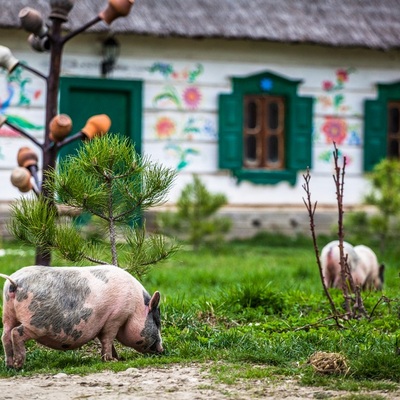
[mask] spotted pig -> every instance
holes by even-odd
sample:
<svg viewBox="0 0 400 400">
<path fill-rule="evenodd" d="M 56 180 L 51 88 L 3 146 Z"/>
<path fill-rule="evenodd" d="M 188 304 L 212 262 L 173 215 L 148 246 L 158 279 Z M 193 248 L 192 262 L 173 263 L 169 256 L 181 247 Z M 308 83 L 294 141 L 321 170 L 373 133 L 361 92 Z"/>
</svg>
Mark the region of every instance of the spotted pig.
<svg viewBox="0 0 400 400">
<path fill-rule="evenodd" d="M 25 341 L 32 339 L 48 347 L 59 350 L 77 349 L 97 337 L 101 343 L 101 355 L 103 360 L 117 359 L 117 354 L 113 344 L 114 338 L 127 347 L 131 347 L 142 353 L 155 353 L 163 351 L 160 330 L 160 312 L 159 307 L 160 295 L 157 290 L 151 297 L 141 284 L 127 272 L 118 267 L 101 265 L 90 267 L 56 267 L 34 266 L 22 268 L 7 278 L 3 291 L 3 330 L 2 341 L 6 358 L 6 366 L 18 369 L 23 366 L 26 358 Z"/>
</svg>

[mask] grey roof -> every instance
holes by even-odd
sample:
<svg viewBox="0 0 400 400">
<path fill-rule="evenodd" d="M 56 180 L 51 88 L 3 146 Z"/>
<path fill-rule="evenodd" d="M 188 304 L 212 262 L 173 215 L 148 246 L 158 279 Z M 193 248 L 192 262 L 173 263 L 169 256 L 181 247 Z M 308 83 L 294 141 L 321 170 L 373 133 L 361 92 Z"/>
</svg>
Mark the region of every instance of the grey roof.
<svg viewBox="0 0 400 400">
<path fill-rule="evenodd" d="M 257 40 L 290 43 L 309 43 L 333 46 L 352 46 L 386 50 L 400 47 L 400 0 L 136 0 L 129 17 L 116 19 L 110 27 L 102 22 L 90 29 L 97 32 L 111 30 L 117 33 L 129 33 L 165 37 L 210 38 Z M 50 8 L 48 0 L 1 0 L 0 27 L 9 28 L 19 27 L 18 11 L 26 6 L 34 7 L 47 16 Z M 65 26 L 68 30 L 77 28 L 97 15 L 107 4 L 107 0 L 75 0 L 75 4 L 70 13 L 70 20 Z"/>
</svg>

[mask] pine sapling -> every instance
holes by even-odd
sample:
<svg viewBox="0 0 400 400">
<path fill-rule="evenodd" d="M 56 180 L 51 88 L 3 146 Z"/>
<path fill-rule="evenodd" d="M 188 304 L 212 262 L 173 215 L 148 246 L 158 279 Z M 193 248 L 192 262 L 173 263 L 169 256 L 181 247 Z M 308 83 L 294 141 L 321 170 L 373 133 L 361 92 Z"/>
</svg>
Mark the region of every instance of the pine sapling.
<svg viewBox="0 0 400 400">
<path fill-rule="evenodd" d="M 107 229 L 107 246 L 109 255 L 105 255 L 105 247 L 86 240 L 82 235 L 81 227 L 69 219 L 61 219 L 55 209 L 48 206 L 48 201 L 40 196 L 38 200 L 21 199 L 13 208 L 10 230 L 18 238 L 48 251 L 56 250 L 65 258 L 74 262 L 86 260 L 102 264 L 111 264 L 124 267 L 137 275 L 143 275 L 152 264 L 166 258 L 177 250 L 176 245 L 161 235 L 145 235 L 145 225 L 141 220 L 143 211 L 163 203 L 176 175 L 174 171 L 151 162 L 147 158 L 139 156 L 130 141 L 117 135 L 106 135 L 84 143 L 75 156 L 70 156 L 60 161 L 58 168 L 48 172 L 52 178 L 46 180 L 57 197 L 57 202 L 72 209 L 94 216 L 103 221 Z M 119 260 L 123 258 L 123 266 Z"/>
</svg>

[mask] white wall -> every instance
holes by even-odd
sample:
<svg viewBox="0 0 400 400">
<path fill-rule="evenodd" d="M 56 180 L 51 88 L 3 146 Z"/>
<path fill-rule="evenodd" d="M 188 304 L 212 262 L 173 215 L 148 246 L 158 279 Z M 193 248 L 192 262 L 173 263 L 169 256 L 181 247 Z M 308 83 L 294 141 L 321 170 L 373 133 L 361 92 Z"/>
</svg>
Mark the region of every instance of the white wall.
<svg viewBox="0 0 400 400">
<path fill-rule="evenodd" d="M 345 183 L 345 204 L 351 206 L 359 204 L 368 188 L 362 170 L 363 123 L 363 101 L 377 96 L 375 83 L 392 82 L 400 79 L 400 52 L 382 52 L 357 49 L 337 49 L 318 46 L 238 41 L 168 39 L 127 36 L 117 37 L 121 44 L 121 54 L 112 77 L 124 79 L 144 79 L 143 151 L 154 160 L 179 170 L 179 177 L 171 192 L 169 202 L 173 204 L 185 184 L 190 181 L 193 173 L 198 173 L 211 191 L 223 192 L 228 196 L 230 205 L 241 206 L 302 205 L 304 193 L 302 186 L 304 182 L 300 173 L 295 187 L 282 183 L 272 186 L 262 186 L 244 182 L 238 184 L 227 172 L 218 169 L 217 97 L 219 93 L 231 93 L 231 77 L 249 75 L 268 70 L 292 79 L 301 79 L 300 95 L 312 95 L 315 99 L 314 115 L 313 160 L 311 186 L 313 199 L 321 205 L 334 205 L 336 200 L 332 177 L 333 172 L 331 135 L 335 126 L 340 134 L 334 138 L 341 153 L 348 161 Z M 45 88 L 40 79 L 24 71 L 19 81 L 7 85 L 6 73 L 0 72 L 0 112 L 19 116 L 35 126 L 29 131 L 41 141 L 43 136 Z M 85 34 L 71 40 L 65 48 L 62 73 L 66 75 L 99 77 L 101 35 Z M 9 201 L 19 196 L 19 192 L 9 184 L 10 171 L 16 166 L 16 155 L 18 148 L 24 145 L 32 146 L 30 142 L 17 136 L 4 127 L 0 131 L 0 201 Z M 15 56 L 47 74 L 49 54 L 34 53 L 26 43 L 27 34 L 19 31 L 0 30 L 0 43 L 11 48 Z M 10 88 L 14 90 L 11 107 L 3 107 Z M 21 93 L 27 100 L 27 105 L 21 106 Z"/>
</svg>

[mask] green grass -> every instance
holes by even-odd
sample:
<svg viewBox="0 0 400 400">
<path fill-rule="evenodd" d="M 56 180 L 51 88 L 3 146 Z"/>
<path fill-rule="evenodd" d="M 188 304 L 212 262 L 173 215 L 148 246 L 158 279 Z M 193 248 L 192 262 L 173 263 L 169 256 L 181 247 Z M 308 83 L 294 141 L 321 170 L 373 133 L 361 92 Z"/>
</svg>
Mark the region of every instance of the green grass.
<svg viewBox="0 0 400 400">
<path fill-rule="evenodd" d="M 363 319 L 346 322 L 344 329 L 338 329 L 332 319 L 326 319 L 332 312 L 322 289 L 311 240 L 307 238 L 285 238 L 265 234 L 250 240 L 227 243 L 217 250 L 203 248 L 196 252 L 186 249 L 181 250 L 171 259 L 154 268 L 142 281 L 149 292 L 159 290 L 162 295 L 163 336 L 165 352 L 162 356 L 141 355 L 130 349 L 119 346 L 119 352 L 124 359 L 116 363 L 101 363 L 97 346 L 90 344 L 77 351 L 59 352 L 39 346 L 32 342 L 28 344 L 27 361 L 22 372 L 9 371 L 4 366 L 4 357 L 0 361 L 0 377 L 21 374 L 62 372 L 80 374 L 109 369 L 114 371 L 173 363 L 205 362 L 223 360 L 211 367 L 211 373 L 222 382 L 231 383 L 238 379 L 273 379 L 280 376 L 296 376 L 302 384 L 354 391 L 365 389 L 394 390 L 400 381 L 400 356 L 396 353 L 400 343 L 399 320 L 400 311 L 398 250 L 395 246 L 387 251 L 384 259 L 386 266 L 385 287 L 383 292 L 363 293 L 366 309 L 371 312 L 383 295 L 387 298 L 375 308 L 372 320 Z M 315 351 L 338 352 L 345 356 L 350 369 L 347 375 L 324 376 L 317 373 L 306 362 Z M 34 264 L 34 250 L 5 242 L 4 247 L 11 252 L 0 258 L 0 272 L 8 274 L 24 266 Z M 342 308 L 343 298 L 339 290 L 333 290 L 332 295 L 338 308 Z M 53 265 L 66 264 L 54 258 Z M 321 248 L 327 239 L 321 237 Z M 14 254 L 21 249 L 27 253 Z"/>
</svg>

